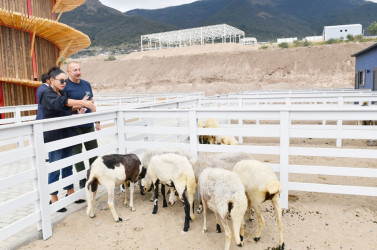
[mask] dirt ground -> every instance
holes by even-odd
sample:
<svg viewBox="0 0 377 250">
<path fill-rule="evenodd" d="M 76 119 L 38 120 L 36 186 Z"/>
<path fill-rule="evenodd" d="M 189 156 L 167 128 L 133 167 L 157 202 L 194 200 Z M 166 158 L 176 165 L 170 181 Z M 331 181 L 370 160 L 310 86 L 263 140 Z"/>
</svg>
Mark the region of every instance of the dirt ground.
<svg viewBox="0 0 377 250">
<path fill-rule="evenodd" d="M 137 52 L 127 55 L 117 56 L 117 61 L 104 61 L 107 56 L 80 59 L 83 77 L 90 82 L 96 92 L 118 93 L 153 92 L 181 92 L 204 91 L 206 95 L 224 94 L 232 92 L 261 89 L 354 88 L 354 72 L 355 58 L 350 56 L 374 43 L 348 43 L 284 49 L 273 47 L 264 50 L 258 49 L 258 45 L 248 46 L 236 44 L 219 44 L 154 51 L 142 52 Z"/>
<path fill-rule="evenodd" d="M 256 89 L 352 88 L 354 80 L 354 59 L 350 55 L 371 45 L 371 43 L 354 43 L 348 44 L 327 45 L 304 48 L 259 50 L 255 47 L 242 48 L 237 45 L 218 45 L 211 47 L 186 48 L 171 50 L 136 53 L 118 58 L 112 62 L 107 62 L 101 57 L 80 60 L 84 78 L 92 83 L 94 91 L 112 93 L 119 92 L 180 92 L 203 91 L 209 95 Z M 160 249 L 223 249 L 225 241 L 224 233 L 216 234 L 214 213 L 210 213 L 208 219 L 208 233 L 202 234 L 203 219 L 202 214 L 196 214 L 195 220 L 191 222 L 189 231 L 183 235 L 184 212 L 181 202 L 167 208 L 162 208 L 162 200 L 159 201 L 159 209 L 156 215 L 152 214 L 153 203 L 149 201 L 149 195 L 142 196 L 135 190 L 135 213 L 123 206 L 123 193 L 116 194 L 116 209 L 123 222 L 115 224 L 106 203 L 107 194 L 95 202 L 96 217 L 92 219 L 87 216 L 84 209 L 73 214 L 53 228 L 53 235 L 48 241 L 39 240 L 21 248 L 24 249 Z M 304 192 L 289 192 L 289 209 L 283 211 L 284 238 L 287 249 L 376 249 L 377 237 L 377 198 L 347 195 L 338 195 Z M 258 243 L 253 241 L 253 235 L 257 226 L 256 221 L 246 222 L 244 249 L 271 249 L 278 246 L 279 233 L 272 207 L 270 202 L 265 202 L 262 209 L 266 222 L 261 239 Z M 366 167 L 375 168 L 376 161 L 307 157 L 294 157 L 291 162 L 297 164 Z M 376 180 L 364 178 L 292 175 L 289 181 L 310 181 L 319 183 L 338 184 L 340 179 L 351 185 L 377 186 Z M 334 141 L 298 140 L 294 142 L 302 146 L 325 145 L 333 146 Z M 278 156 L 256 155 L 255 159 L 273 163 L 278 162 Z M 344 141 L 344 147 L 365 147 L 366 141 Z M 252 139 L 244 139 L 247 144 L 260 143 Z M 232 238 L 231 249 L 239 249 Z M 265 141 L 265 145 L 274 145 L 276 141 Z"/>
</svg>

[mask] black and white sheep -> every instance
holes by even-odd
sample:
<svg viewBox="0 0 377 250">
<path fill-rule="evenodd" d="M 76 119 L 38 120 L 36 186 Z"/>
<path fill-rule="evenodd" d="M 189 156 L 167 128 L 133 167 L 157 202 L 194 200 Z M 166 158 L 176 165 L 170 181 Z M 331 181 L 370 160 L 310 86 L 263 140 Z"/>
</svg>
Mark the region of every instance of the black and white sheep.
<svg viewBox="0 0 377 250">
<path fill-rule="evenodd" d="M 158 187 L 159 183 L 175 188 L 178 194 L 179 198 L 183 201 L 185 214 L 184 232 L 188 232 L 190 218 L 194 220 L 193 203 L 196 186 L 195 178 L 192 166 L 188 159 L 183 156 L 171 153 L 168 154 L 156 155 L 151 158 L 145 178 L 142 181 L 142 185 L 146 191 L 153 183 L 154 189 L 154 203 L 153 214 L 156 214 L 158 209 Z"/>
<path fill-rule="evenodd" d="M 88 205 L 86 213 L 92 218 L 95 217 L 94 208 L 94 202 L 97 190 L 99 184 L 103 185 L 106 189 L 108 193 L 108 201 L 107 203 L 115 221 L 118 222 L 122 220 L 115 211 L 114 202 L 114 188 L 119 185 L 124 184 L 128 181 L 130 182 L 130 201 L 129 205 L 132 211 L 135 211 L 133 204 L 134 183 L 140 178 L 144 178 L 146 170 L 142 168 L 140 160 L 135 154 L 110 154 L 99 157 L 93 162 L 87 172 L 87 180 L 85 188 Z M 125 191 L 125 196 L 124 205 L 127 206 L 127 195 Z M 90 188 L 92 192 L 92 196 L 90 193 Z"/>
<path fill-rule="evenodd" d="M 282 213 L 279 199 L 279 195 L 282 189 L 276 175 L 272 169 L 260 161 L 252 160 L 244 160 L 239 162 L 235 165 L 233 170 L 240 176 L 241 180 L 244 185 L 248 201 L 249 220 L 251 220 L 251 207 L 253 208 L 258 219 L 259 227 L 255 234 L 254 239 L 256 241 L 260 240 L 262 230 L 265 224 L 265 221 L 261 212 L 260 204 L 267 200 L 271 200 L 274 208 L 280 234 L 279 243 L 279 248 L 284 250 L 284 247 L 282 217 Z"/>
<path fill-rule="evenodd" d="M 207 211 L 207 207 L 211 209 L 216 215 L 216 224 L 217 232 L 221 232 L 219 220 L 225 230 L 226 237 L 225 246 L 225 250 L 230 249 L 231 238 L 232 234 L 228 224 L 229 215 L 232 219 L 233 225 L 233 232 L 235 241 L 238 246 L 243 246 L 244 226 L 244 217 L 247 207 L 247 200 L 244 187 L 237 173 L 228 170 L 215 168 L 206 168 L 201 174 L 199 178 L 198 187 L 203 205 L 204 217 L 203 233 L 207 231 L 206 219 Z"/>
</svg>

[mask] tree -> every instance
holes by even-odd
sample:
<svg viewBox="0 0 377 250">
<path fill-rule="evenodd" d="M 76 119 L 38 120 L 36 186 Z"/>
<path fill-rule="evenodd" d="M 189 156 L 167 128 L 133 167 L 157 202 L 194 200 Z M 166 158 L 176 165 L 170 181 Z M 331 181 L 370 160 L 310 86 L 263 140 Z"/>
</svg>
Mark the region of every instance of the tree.
<svg viewBox="0 0 377 250">
<path fill-rule="evenodd" d="M 377 35 L 377 23 L 375 20 L 367 29 L 371 35 Z"/>
</svg>

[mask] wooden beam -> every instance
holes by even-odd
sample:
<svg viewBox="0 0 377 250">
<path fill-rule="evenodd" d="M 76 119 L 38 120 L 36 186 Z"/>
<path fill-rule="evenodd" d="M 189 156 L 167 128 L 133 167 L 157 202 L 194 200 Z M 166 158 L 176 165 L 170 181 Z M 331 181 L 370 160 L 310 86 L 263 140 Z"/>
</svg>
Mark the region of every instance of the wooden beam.
<svg viewBox="0 0 377 250">
<path fill-rule="evenodd" d="M 58 22 L 60 18 L 63 13 L 63 10 L 65 9 L 62 9 L 59 14 L 55 21 L 57 21 Z"/>
<path fill-rule="evenodd" d="M 60 56 L 59 57 L 56 61 L 56 65 L 60 64 L 59 63 L 59 62 L 64 55 L 66 53 L 73 41 L 72 39 L 68 44 L 63 50 L 63 51 L 60 52 Z"/>
<path fill-rule="evenodd" d="M 33 32 L 31 44 L 30 57 L 34 56 L 33 55 L 35 42 L 36 29 L 35 27 Z"/>
<path fill-rule="evenodd" d="M 60 4 L 62 1 L 63 0 L 58 0 L 55 4 L 52 9 L 52 13 L 54 13 L 56 9 Z"/>
</svg>

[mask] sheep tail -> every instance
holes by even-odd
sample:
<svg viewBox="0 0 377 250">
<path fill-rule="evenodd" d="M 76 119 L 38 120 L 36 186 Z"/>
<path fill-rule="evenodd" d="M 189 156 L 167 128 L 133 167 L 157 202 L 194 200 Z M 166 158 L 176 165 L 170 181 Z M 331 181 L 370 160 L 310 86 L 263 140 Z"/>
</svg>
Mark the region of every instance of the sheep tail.
<svg viewBox="0 0 377 250">
<path fill-rule="evenodd" d="M 228 204 L 228 213 L 230 214 L 233 208 L 233 202 L 229 201 Z"/>
<path fill-rule="evenodd" d="M 281 186 L 278 180 L 274 180 L 270 182 L 266 187 L 266 192 L 267 192 L 272 196 L 276 195 L 274 194 L 279 194 L 281 191 Z"/>
</svg>

